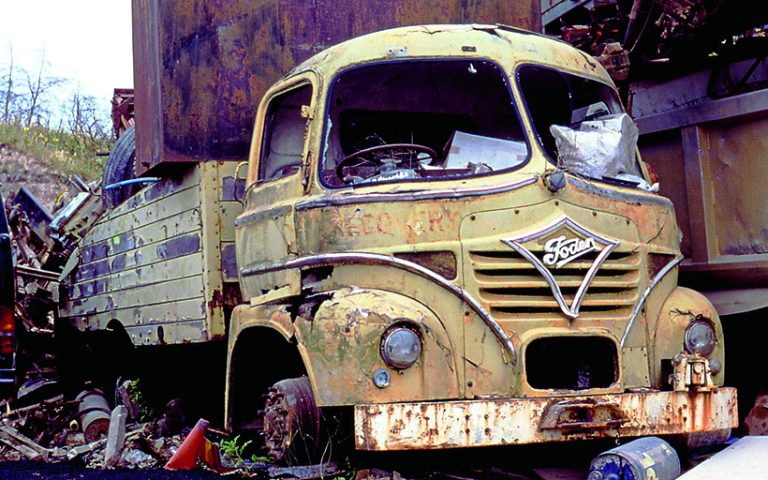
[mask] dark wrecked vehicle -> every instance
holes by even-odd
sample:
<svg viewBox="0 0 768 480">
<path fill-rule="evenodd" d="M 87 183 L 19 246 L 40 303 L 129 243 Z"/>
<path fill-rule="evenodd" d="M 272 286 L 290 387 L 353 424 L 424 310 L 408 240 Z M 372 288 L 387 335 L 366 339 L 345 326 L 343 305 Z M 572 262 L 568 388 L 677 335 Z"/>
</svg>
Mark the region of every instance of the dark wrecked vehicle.
<svg viewBox="0 0 768 480">
<path fill-rule="evenodd" d="M 4 208 L 0 208 L 0 394 L 4 392 L 14 385 L 15 377 L 15 367 L 16 361 L 15 357 L 16 347 L 14 315 L 15 291 L 14 262 L 11 237 L 8 222 Z M 1 194 L 0 196 L 0 205 L 4 205 Z"/>
</svg>

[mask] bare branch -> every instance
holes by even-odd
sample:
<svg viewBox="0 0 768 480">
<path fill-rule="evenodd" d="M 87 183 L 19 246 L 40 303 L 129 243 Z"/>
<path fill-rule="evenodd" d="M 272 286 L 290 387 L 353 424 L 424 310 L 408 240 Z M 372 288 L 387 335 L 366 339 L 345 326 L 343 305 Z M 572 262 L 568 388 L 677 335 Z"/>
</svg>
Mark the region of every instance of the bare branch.
<svg viewBox="0 0 768 480">
<path fill-rule="evenodd" d="M 10 110 L 13 93 L 13 70 L 14 66 L 13 47 L 9 42 L 8 49 L 9 47 L 9 55 L 10 61 L 9 72 L 7 76 L 5 93 L 4 100 L 3 118 L 3 122 L 8 123 L 10 120 Z"/>
<path fill-rule="evenodd" d="M 40 65 L 35 79 L 33 80 L 28 73 L 26 76 L 26 81 L 28 92 L 28 105 L 25 113 L 26 119 L 25 123 L 27 127 L 31 126 L 33 122 L 40 124 L 49 124 L 49 112 L 46 107 L 46 95 L 55 87 L 63 84 L 67 81 L 61 78 L 44 76 L 49 64 L 45 61 L 45 51 L 42 51 Z"/>
</svg>

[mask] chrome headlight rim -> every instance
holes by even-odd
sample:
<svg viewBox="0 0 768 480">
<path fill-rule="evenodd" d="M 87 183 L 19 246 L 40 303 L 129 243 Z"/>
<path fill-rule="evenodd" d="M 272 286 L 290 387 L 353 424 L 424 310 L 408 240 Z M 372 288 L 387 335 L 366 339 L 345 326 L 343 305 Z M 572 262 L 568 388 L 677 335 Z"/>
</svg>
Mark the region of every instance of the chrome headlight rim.
<svg viewBox="0 0 768 480">
<path fill-rule="evenodd" d="M 380 342 L 380 354 L 385 363 L 391 368 L 397 370 L 405 370 L 413 366 L 421 356 L 423 349 L 423 344 L 419 329 L 409 323 L 400 322 L 391 326 L 382 334 Z M 402 342 L 411 342 L 411 348 L 404 350 L 396 347 L 403 347 Z M 397 345 L 399 341 L 401 345 Z"/>
<path fill-rule="evenodd" d="M 706 357 L 710 356 L 716 348 L 717 344 L 717 334 L 714 325 L 710 322 L 701 318 L 694 320 L 686 327 L 684 337 L 684 346 L 687 352 L 693 354 L 697 354 Z M 708 338 L 706 343 L 702 345 L 697 339 L 703 332 Z"/>
</svg>

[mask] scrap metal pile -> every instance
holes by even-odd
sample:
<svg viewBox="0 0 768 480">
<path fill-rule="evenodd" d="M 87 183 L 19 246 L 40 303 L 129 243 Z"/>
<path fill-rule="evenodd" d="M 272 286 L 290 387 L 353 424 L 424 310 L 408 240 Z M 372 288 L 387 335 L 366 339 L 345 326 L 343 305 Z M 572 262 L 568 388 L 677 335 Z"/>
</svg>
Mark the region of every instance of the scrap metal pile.
<svg viewBox="0 0 768 480">
<path fill-rule="evenodd" d="M 104 211 L 97 184 L 87 184 L 78 177 L 72 177 L 70 191 L 60 194 L 54 216 L 41 205 L 30 191 L 23 187 L 6 202 L 6 210 L 14 244 L 17 295 L 16 315 L 23 325 L 25 331 L 31 333 L 52 333 L 54 317 L 53 313 L 58 296 L 58 279 L 78 242 L 93 225 Z"/>
<path fill-rule="evenodd" d="M 169 422 L 166 414 L 153 423 L 137 421 L 142 418 L 130 382 L 122 384 L 123 403 L 134 406 L 123 417 L 122 447 L 110 452 L 108 436 L 113 413 L 103 392 L 88 387 L 73 399 L 66 398 L 61 387 L 53 343 L 55 313 L 58 297 L 58 281 L 79 241 L 104 212 L 98 183 L 87 184 L 77 177 L 72 177 L 70 190 L 60 195 L 52 215 L 25 186 L 6 200 L 4 205 L 11 238 L 15 269 L 15 301 L 16 373 L 19 390 L 7 389 L 8 398 L 0 401 L 0 460 L 17 460 L 23 458 L 40 461 L 60 461 L 82 459 L 93 466 L 123 464 L 141 467 L 164 463 L 181 443 L 181 421 Z M 168 425 L 175 425 L 174 431 L 169 431 Z M 125 419 L 133 422 L 126 427 Z"/>
<path fill-rule="evenodd" d="M 240 442 L 238 437 L 230 440 L 228 434 L 210 427 L 207 421 L 200 419 L 193 428 L 189 428 L 178 406 L 179 399 L 171 400 L 161 415 L 151 415 L 142 402 L 137 381 L 124 381 L 117 390 L 116 408 L 110 409 L 104 393 L 97 389 L 84 390 L 73 400 L 66 400 L 62 394 L 56 394 L 56 381 L 38 380 L 21 388 L 17 399 L 0 401 L 0 406 L 4 411 L 0 416 L 0 462 L 26 459 L 41 462 L 77 462 L 89 468 L 164 468 L 168 470 L 187 470 L 201 466 L 218 473 L 232 473 L 263 478 L 278 478 L 287 477 L 303 479 L 330 478 L 344 473 L 336 462 L 297 467 L 282 467 L 269 463 L 265 457 L 243 458 L 243 451 L 250 442 Z M 48 398 L 29 404 L 43 396 Z"/>
<path fill-rule="evenodd" d="M 136 401 L 136 384 L 126 381 L 121 385 L 122 403 L 132 407 L 120 406 L 122 430 L 120 448 L 108 448 L 118 433 L 109 432 L 115 416 L 102 392 L 92 388 L 84 390 L 73 399 L 66 399 L 60 384 L 53 344 L 55 310 L 58 297 L 58 280 L 79 240 L 93 225 L 104 211 L 98 183 L 88 184 L 73 176 L 70 190 L 61 194 L 52 214 L 45 209 L 30 191 L 23 187 L 4 203 L 11 236 L 16 278 L 15 307 L 16 361 L 17 391 L 6 390 L 8 397 L 0 402 L 0 460 L 15 460 L 23 458 L 41 461 L 58 461 L 82 459 L 94 466 L 123 464 L 141 467 L 164 463 L 181 443 L 181 420 L 169 421 L 167 413 L 160 416 L 154 422 L 139 422 L 142 416 Z M 126 426 L 126 420 L 133 422 Z"/>
<path fill-rule="evenodd" d="M 726 0 L 597 0 L 577 1 L 548 0 L 542 3 L 542 24 L 547 34 L 556 36 L 598 58 L 616 82 L 669 75 L 670 69 L 695 69 L 706 63 L 721 62 L 725 59 L 735 57 L 747 58 L 764 50 L 768 28 L 768 4 L 762 3 L 745 4 Z"/>
</svg>

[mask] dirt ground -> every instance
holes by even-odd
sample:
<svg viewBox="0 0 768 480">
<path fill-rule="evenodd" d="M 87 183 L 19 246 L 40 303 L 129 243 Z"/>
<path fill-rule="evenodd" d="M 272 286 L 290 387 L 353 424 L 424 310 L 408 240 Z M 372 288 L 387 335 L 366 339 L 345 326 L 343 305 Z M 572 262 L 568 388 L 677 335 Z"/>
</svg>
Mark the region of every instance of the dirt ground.
<svg viewBox="0 0 768 480">
<path fill-rule="evenodd" d="M 51 210 L 58 195 L 67 188 L 68 181 L 66 177 L 50 166 L 36 159 L 13 150 L 6 145 L 0 143 L 0 191 L 4 199 L 8 198 L 22 186 L 28 188 L 43 206 Z"/>
<path fill-rule="evenodd" d="M 136 479 L 159 480 L 195 480 L 222 479 L 220 475 L 199 469 L 186 472 L 172 472 L 160 469 L 148 469 L 134 470 L 125 468 L 107 469 L 87 469 L 77 464 L 69 463 L 48 464 L 28 461 L 21 461 L 17 462 L 0 462 L 0 478 L 4 480 L 27 480 L 31 479 L 52 480 L 120 480 Z"/>
</svg>

